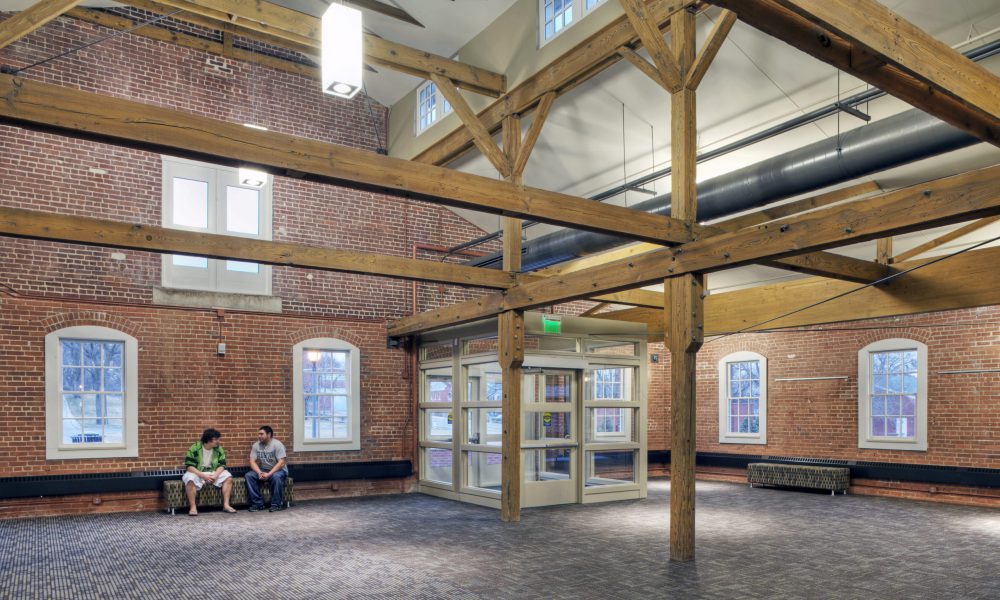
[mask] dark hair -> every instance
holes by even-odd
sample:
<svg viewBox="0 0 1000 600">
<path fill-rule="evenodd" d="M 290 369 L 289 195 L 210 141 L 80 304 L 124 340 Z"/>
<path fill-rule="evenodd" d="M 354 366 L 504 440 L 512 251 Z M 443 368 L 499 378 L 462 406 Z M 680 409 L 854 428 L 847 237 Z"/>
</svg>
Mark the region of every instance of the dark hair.
<svg viewBox="0 0 1000 600">
<path fill-rule="evenodd" d="M 204 444 L 216 439 L 222 438 L 222 434 L 217 430 L 213 428 L 207 428 L 203 433 L 201 437 L 201 443 Z"/>
<path fill-rule="evenodd" d="M 265 432 L 268 436 L 273 436 L 273 428 L 268 425 L 261 425 L 258 430 L 261 431 L 261 430 Z"/>
</svg>

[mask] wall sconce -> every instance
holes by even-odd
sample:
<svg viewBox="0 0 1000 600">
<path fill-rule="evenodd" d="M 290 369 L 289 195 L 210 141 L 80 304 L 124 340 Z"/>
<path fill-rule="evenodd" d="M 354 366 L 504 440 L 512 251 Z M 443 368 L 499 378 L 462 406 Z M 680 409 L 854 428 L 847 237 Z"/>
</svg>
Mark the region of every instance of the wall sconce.
<svg viewBox="0 0 1000 600">
<path fill-rule="evenodd" d="M 323 15 L 321 25 L 321 79 L 324 93 L 347 99 L 353 98 L 362 87 L 363 59 L 362 17 L 361 11 L 339 4 L 331 4 Z"/>
</svg>

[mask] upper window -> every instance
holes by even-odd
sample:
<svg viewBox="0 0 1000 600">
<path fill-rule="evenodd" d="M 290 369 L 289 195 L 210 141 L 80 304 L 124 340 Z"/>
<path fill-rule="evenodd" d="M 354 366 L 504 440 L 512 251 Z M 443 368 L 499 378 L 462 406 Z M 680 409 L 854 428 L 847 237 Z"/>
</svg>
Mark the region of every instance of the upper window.
<svg viewBox="0 0 1000 600">
<path fill-rule="evenodd" d="M 45 339 L 46 365 L 46 459 L 138 457 L 137 354 L 137 341 L 126 333 L 104 327 L 80 326 L 62 329 L 48 334 Z"/>
<path fill-rule="evenodd" d="M 417 97 L 417 132 L 420 133 L 452 111 L 452 107 L 439 91 L 433 81 L 427 81 L 418 88 Z"/>
<path fill-rule="evenodd" d="M 858 353 L 859 411 L 859 448 L 870 448 L 925 451 L 927 446 L 927 347 L 922 343 L 906 339 L 888 339 L 869 344 Z"/>
<path fill-rule="evenodd" d="M 263 173 L 258 181 L 241 181 L 238 169 L 163 156 L 163 226 L 169 228 L 267 240 L 271 239 L 271 197 L 272 177 Z M 164 255 L 162 259 L 162 284 L 166 287 L 192 289 L 206 291 L 269 295 L 271 291 L 271 267 L 254 263 L 180 255 Z"/>
<path fill-rule="evenodd" d="M 751 352 L 737 352 L 724 357 L 719 363 L 719 443 L 766 444 L 767 365 L 766 358 L 759 354 Z"/>
<path fill-rule="evenodd" d="M 296 344 L 293 349 L 293 385 L 294 451 L 360 450 L 360 350 L 348 342 L 330 338 L 315 338 Z"/>
<path fill-rule="evenodd" d="M 540 46 L 548 42 L 574 23 L 606 0 L 539 0 L 539 16 Z"/>
</svg>

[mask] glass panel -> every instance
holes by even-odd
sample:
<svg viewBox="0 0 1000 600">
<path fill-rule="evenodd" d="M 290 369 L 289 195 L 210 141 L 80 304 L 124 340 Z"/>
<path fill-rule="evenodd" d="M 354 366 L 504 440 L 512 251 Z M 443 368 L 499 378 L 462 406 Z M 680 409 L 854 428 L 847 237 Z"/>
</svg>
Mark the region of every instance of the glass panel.
<svg viewBox="0 0 1000 600">
<path fill-rule="evenodd" d="M 587 409 L 586 413 L 587 425 L 586 429 L 587 435 L 587 442 L 594 443 L 613 443 L 632 442 L 636 441 L 638 409 L 628 408 L 595 407 Z"/>
<path fill-rule="evenodd" d="M 500 453 L 475 452 L 468 452 L 466 462 L 466 481 L 468 486 L 491 491 L 499 493 L 501 488 L 501 467 L 502 459 Z"/>
<path fill-rule="evenodd" d="M 105 396 L 105 416 L 112 418 L 119 419 L 123 417 L 124 403 L 124 397 L 120 395 L 114 395 L 110 394 Z"/>
<path fill-rule="evenodd" d="M 63 437 L 62 442 L 65 444 L 73 444 L 82 443 L 83 441 L 82 432 L 83 434 L 82 421 L 75 419 L 63 419 Z"/>
<path fill-rule="evenodd" d="M 201 257 L 197 257 L 177 255 L 172 255 L 172 262 L 174 266 L 207 269 L 208 265 L 208 259 Z"/>
<path fill-rule="evenodd" d="M 450 341 L 449 343 L 424 345 L 421 349 L 421 356 L 422 360 L 429 360 L 448 359 L 454 357 L 454 346 Z"/>
<path fill-rule="evenodd" d="M 106 342 L 103 344 L 104 354 L 104 362 L 105 366 L 121 367 L 124 344 L 119 342 Z"/>
<path fill-rule="evenodd" d="M 533 482 L 550 481 L 563 481 L 569 479 L 571 474 L 573 450 L 569 448 L 551 448 L 547 449 L 527 450 L 524 453 L 524 465 L 525 481 Z"/>
<path fill-rule="evenodd" d="M 241 233 L 255 236 L 260 234 L 259 222 L 260 218 L 260 194 L 259 190 L 227 186 L 226 223 L 226 231 L 234 233 Z"/>
<path fill-rule="evenodd" d="M 553 351 L 578 352 L 578 342 L 576 338 L 572 338 L 556 336 L 527 335 L 525 339 L 525 348 L 531 350 Z"/>
<path fill-rule="evenodd" d="M 103 419 L 83 419 L 83 430 L 82 443 L 103 443 Z"/>
<path fill-rule="evenodd" d="M 502 373 L 498 363 L 486 363 L 478 365 L 471 365 L 467 367 L 467 381 L 468 385 L 466 402 L 502 402 Z"/>
<path fill-rule="evenodd" d="M 453 428 L 454 420 L 452 410 L 425 410 L 425 419 L 424 438 L 426 441 L 449 442 L 453 441 Z"/>
<path fill-rule="evenodd" d="M 75 367 L 63 367 L 62 370 L 63 380 L 62 389 L 68 391 L 74 391 L 82 389 L 82 369 Z"/>
<path fill-rule="evenodd" d="M 422 400 L 423 402 L 444 403 L 451 403 L 453 400 L 453 393 L 452 368 L 441 368 L 439 369 L 430 369 L 424 371 L 425 377 L 424 376 L 425 387 Z"/>
<path fill-rule="evenodd" d="M 173 182 L 173 224 L 183 226 L 204 229 L 208 227 L 208 182 L 180 178 L 174 177 Z"/>
<path fill-rule="evenodd" d="M 635 369 L 631 367 L 603 367 L 594 369 L 588 372 L 590 400 L 604 400 L 633 401 L 633 385 Z"/>
<path fill-rule="evenodd" d="M 80 365 L 82 364 L 82 348 L 80 342 L 68 341 L 61 341 L 62 353 L 62 364 L 67 366 Z"/>
<path fill-rule="evenodd" d="M 122 369 L 118 368 L 109 368 L 104 370 L 104 391 L 123 391 Z"/>
<path fill-rule="evenodd" d="M 98 367 L 83 368 L 83 385 L 82 389 L 88 391 L 99 391 L 102 389 L 101 372 L 103 370 Z"/>
<path fill-rule="evenodd" d="M 528 411 L 524 414 L 523 431 L 524 441 L 560 441 L 573 439 L 572 422 L 572 413 L 550 411 L 542 412 Z"/>
<path fill-rule="evenodd" d="M 105 419 L 104 441 L 106 443 L 123 443 L 123 423 L 122 419 Z"/>
<path fill-rule="evenodd" d="M 586 340 L 586 353 L 619 356 L 636 356 L 638 349 L 638 344 L 634 342 L 603 340 Z"/>
<path fill-rule="evenodd" d="M 259 265 L 256 263 L 233 261 L 226 260 L 226 270 L 232 272 L 236 272 L 251 273 L 255 274 L 259 272 Z"/>
<path fill-rule="evenodd" d="M 466 409 L 468 444 L 500 446 L 502 435 L 502 413 L 500 409 Z"/>
<path fill-rule="evenodd" d="M 68 418 L 78 418 L 83 416 L 83 396 L 78 394 L 63 394 L 63 409 L 62 416 Z"/>
<path fill-rule="evenodd" d="M 633 450 L 621 450 L 617 451 L 587 451 L 586 456 L 586 478 L 585 485 L 589 487 L 635 483 L 636 477 L 637 452 Z"/>
<path fill-rule="evenodd" d="M 449 484 L 453 484 L 453 452 L 451 449 L 427 448 L 424 451 L 425 462 L 422 474 L 424 480 Z"/>
</svg>

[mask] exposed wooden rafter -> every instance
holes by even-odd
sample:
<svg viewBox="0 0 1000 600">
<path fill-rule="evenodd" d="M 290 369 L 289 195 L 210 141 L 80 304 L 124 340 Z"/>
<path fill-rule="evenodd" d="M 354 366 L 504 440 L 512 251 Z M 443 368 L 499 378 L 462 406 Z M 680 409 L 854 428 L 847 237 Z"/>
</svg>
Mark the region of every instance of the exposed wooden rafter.
<svg viewBox="0 0 1000 600">
<path fill-rule="evenodd" d="M 891 259 L 891 263 L 896 263 L 906 261 L 919 256 L 927 252 L 999 221 L 1000 221 L 1000 216 L 994 216 L 975 221 L 944 234 L 916 247 L 895 256 Z"/>
<path fill-rule="evenodd" d="M 813 56 L 863 80 L 986 142 L 1000 146 L 1000 96 L 994 92 L 1000 88 L 999 78 L 896 15 L 874 0 L 708 0 L 713 4 L 735 11 L 741 20 Z"/>
<path fill-rule="evenodd" d="M 697 89 L 726 38 L 737 19 L 736 13 L 723 9 L 722 13 L 716 21 L 702 49 L 698 54 L 692 67 L 685 77 L 684 86 L 689 89 Z"/>
<path fill-rule="evenodd" d="M 370 253 L 180 230 L 148 225 L 131 224 L 79 216 L 0 207 L 0 235 L 172 254 L 176 253 L 267 264 L 392 277 L 412 280 L 501 289 L 511 287 L 516 281 L 515 277 L 502 271 L 447 263 Z"/>
<path fill-rule="evenodd" d="M 290 42 L 294 49 L 310 48 L 314 51 L 320 47 L 320 19 L 316 17 L 261 0 L 155 0 L 159 3 L 177 9 L 217 22 L 234 25 L 242 31 L 267 35 L 269 44 L 276 38 Z M 504 93 L 506 87 L 505 76 L 496 73 L 386 40 L 366 32 L 364 36 L 365 61 L 424 78 L 433 73 L 449 78 L 462 88 L 495 97 Z M 139 0 L 136 5 L 149 2 L 149 0 Z M 132 0 L 123 0 L 128 4 L 132 4 Z"/>
<path fill-rule="evenodd" d="M 278 174 L 290 174 L 354 188 L 475 209 L 493 214 L 521 216 L 545 222 L 606 232 L 647 241 L 676 242 L 692 239 L 690 230 L 669 217 L 659 216 L 428 165 L 423 165 L 348 147 L 272 132 L 255 131 L 240 125 L 112 97 L 80 91 L 11 76 L 0 76 L 0 121 L 21 126 L 58 130 L 64 133 L 144 149 L 170 152 L 227 164 L 255 164 Z"/>
<path fill-rule="evenodd" d="M 522 174 L 527 164 L 529 158 L 540 135 L 542 129 L 556 97 L 555 92 L 550 92 L 542 96 L 537 109 L 534 113 L 532 122 L 522 141 L 513 163 L 513 172 L 517 174 Z"/>
<path fill-rule="evenodd" d="M 619 0 L 629 20 L 646 49 L 658 74 L 657 80 L 671 93 L 679 91 L 684 82 L 683 75 L 674 54 L 668 46 L 659 28 L 654 15 L 648 13 L 644 0 Z"/>
<path fill-rule="evenodd" d="M 39 0 L 30 7 L 15 14 L 0 23 L 0 49 L 4 48 L 43 26 L 47 23 L 63 14 L 82 2 L 84 0 Z"/>
<path fill-rule="evenodd" d="M 641 43 L 627 18 L 622 16 L 563 54 L 538 72 L 512 89 L 508 94 L 510 101 L 509 105 L 502 99 L 495 101 L 477 115 L 492 134 L 496 132 L 508 110 L 524 116 L 537 106 L 543 96 L 551 91 L 560 96 L 621 60 L 618 50 L 623 46 L 635 47 Z M 462 155 L 473 146 L 471 134 L 463 126 L 450 133 L 412 159 L 426 164 L 445 165 Z M 704 4 L 696 0 L 647 0 L 648 13 L 662 30 L 667 26 L 672 15 L 691 6 L 700 7 Z"/>
<path fill-rule="evenodd" d="M 390 327 L 390 335 L 405 335 L 438 327 L 495 315 L 502 309 L 526 309 L 646 285 L 658 281 L 664 272 L 673 275 L 694 272 L 708 272 L 769 259 L 808 253 L 816 250 L 959 222 L 1000 213 L 1000 170 L 999 166 L 954 176 L 886 193 L 844 206 L 832 206 L 753 228 L 725 234 L 612 262 L 537 283 L 533 282 L 515 286 L 502 295 L 496 294 L 437 311 L 400 319 Z"/>
<path fill-rule="evenodd" d="M 877 183 L 869 181 L 779 205 L 711 224 L 714 229 L 728 232 L 750 227 L 824 206 L 882 191 Z"/>
<path fill-rule="evenodd" d="M 485 127 L 451 80 L 435 73 L 431 73 L 430 77 L 441 93 L 451 105 L 454 111 L 472 134 L 475 145 L 503 177 L 509 177 L 511 173 L 511 162 L 505 154 L 493 140 L 489 132 Z"/>
</svg>

